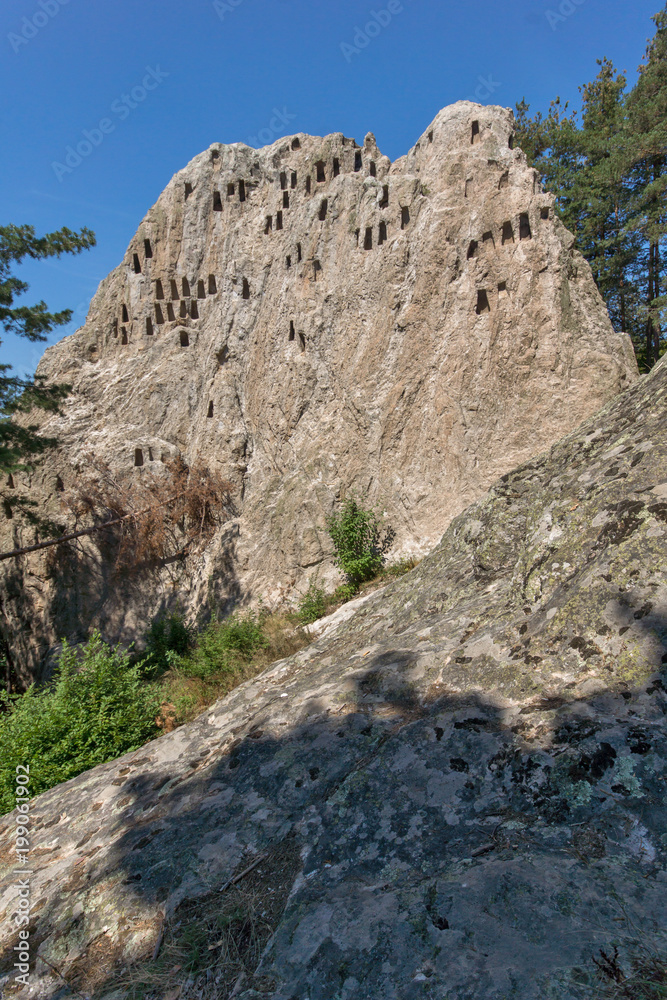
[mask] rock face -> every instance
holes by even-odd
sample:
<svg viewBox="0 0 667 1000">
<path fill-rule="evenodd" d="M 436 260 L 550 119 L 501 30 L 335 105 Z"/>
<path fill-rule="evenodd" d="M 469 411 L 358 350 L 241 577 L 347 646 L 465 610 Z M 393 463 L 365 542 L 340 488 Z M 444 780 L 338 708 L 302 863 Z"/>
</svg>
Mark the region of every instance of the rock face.
<svg viewBox="0 0 667 1000">
<path fill-rule="evenodd" d="M 651 373 L 539 458 L 498 479 L 489 493 L 454 520 L 433 553 L 405 577 L 340 614 L 309 648 L 269 668 L 192 723 L 109 765 L 95 769 L 35 799 L 32 839 L 34 946 L 79 992 L 123 998 L 117 977 L 129 961 L 149 962 L 163 922 L 175 929 L 220 912 L 231 878 L 249 870 L 272 932 L 260 961 L 236 993 L 246 1000 L 403 1000 L 446 996 L 454 1000 L 569 1000 L 606 993 L 593 989 L 601 949 L 629 973 L 631 955 L 666 955 L 667 759 L 667 361 Z M 5 818 L 0 847 L 7 869 L 1 901 L 5 969 L 12 963 L 13 820 Z M 215 985 L 216 959 L 209 978 L 189 980 L 176 968 L 169 989 L 184 983 L 182 998 L 229 996 Z M 37 995 L 48 998 L 63 987 L 45 965 L 38 965 Z"/>
<path fill-rule="evenodd" d="M 129 639 L 176 594 L 190 611 L 262 595 L 270 602 L 304 586 L 318 567 L 324 580 L 334 576 L 324 521 L 336 498 L 352 488 L 383 507 L 397 534 L 396 555 L 430 551 L 448 523 L 504 472 L 552 444 L 635 379 L 637 369 L 628 337 L 614 333 L 588 267 L 552 210 L 553 200 L 513 143 L 512 112 L 462 102 L 441 111 L 411 151 L 392 165 L 369 133 L 362 147 L 338 133 L 324 138 L 298 135 L 261 150 L 215 144 L 174 177 L 140 226 L 123 262 L 99 287 L 84 328 L 47 351 L 38 371 L 75 387 L 62 416 L 44 425 L 63 445 L 46 470 L 20 482 L 57 519 L 59 490 L 75 483 L 92 452 L 121 475 L 141 475 L 168 457 L 200 458 L 235 483 L 238 517 L 220 532 L 204 558 L 171 565 L 142 587 L 111 579 L 107 554 L 87 542 L 74 566 L 64 558 L 49 568 L 39 554 L 6 568 L 3 632 L 17 665 L 31 672 L 62 635 L 81 640 L 94 621 L 110 639 Z M 3 525 L 3 548 L 34 539 L 15 522 Z"/>
</svg>

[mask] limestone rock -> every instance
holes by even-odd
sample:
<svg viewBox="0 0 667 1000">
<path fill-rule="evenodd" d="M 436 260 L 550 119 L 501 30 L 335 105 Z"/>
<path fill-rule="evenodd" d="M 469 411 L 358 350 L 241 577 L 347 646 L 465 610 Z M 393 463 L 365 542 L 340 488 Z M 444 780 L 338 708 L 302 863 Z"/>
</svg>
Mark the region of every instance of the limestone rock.
<svg viewBox="0 0 667 1000">
<path fill-rule="evenodd" d="M 369 133 L 362 148 L 339 133 L 322 138 L 300 134 L 258 151 L 240 144 L 211 146 L 174 177 L 141 224 L 122 263 L 100 285 L 84 327 L 46 352 L 38 371 L 75 387 L 61 418 L 47 420 L 43 430 L 60 438 L 62 448 L 42 472 L 16 480 L 57 520 L 60 491 L 76 482 L 93 451 L 119 474 L 140 476 L 169 456 L 200 457 L 235 483 L 238 518 L 221 530 L 205 556 L 169 566 L 147 584 L 111 579 L 108 554 L 89 541 L 79 556 L 63 555 L 53 566 L 40 554 L 3 568 L 2 630 L 9 649 L 29 675 L 62 636 L 82 640 L 93 623 L 111 640 L 134 640 L 157 610 L 179 599 L 192 615 L 261 596 L 271 604 L 305 587 L 316 570 L 327 583 L 334 577 L 324 520 L 338 497 L 353 489 L 383 507 L 397 534 L 395 556 L 430 551 L 449 522 L 504 472 L 550 445 L 637 378 L 630 338 L 614 332 L 587 265 L 554 215 L 553 202 L 514 143 L 511 111 L 461 102 L 440 112 L 411 151 L 392 164 Z M 15 521 L 2 524 L 3 549 L 34 538 Z"/>
<path fill-rule="evenodd" d="M 632 954 L 666 955 L 667 758 L 667 361 L 544 454 L 497 480 L 490 492 L 453 521 L 436 549 L 411 573 L 359 604 L 351 617 L 332 620 L 311 646 L 237 689 L 191 724 L 44 794 L 33 802 L 34 938 L 41 953 L 81 992 L 111 993 L 127 961 L 149 961 L 165 913 L 171 924 L 219 913 L 229 880 L 259 858 L 253 891 L 268 902 L 278 894 L 263 959 L 244 984 L 247 1000 L 398 1000 L 447 996 L 453 1000 L 569 1000 L 596 994 L 594 959 L 619 947 L 619 961 L 627 971 Z M 0 850 L 7 869 L 0 899 L 3 955 L 11 954 L 13 816 L 3 819 Z M 43 965 L 35 984 L 40 998 L 54 995 L 61 985 Z M 185 1000 L 201 995 L 197 979 L 181 993 Z"/>
</svg>

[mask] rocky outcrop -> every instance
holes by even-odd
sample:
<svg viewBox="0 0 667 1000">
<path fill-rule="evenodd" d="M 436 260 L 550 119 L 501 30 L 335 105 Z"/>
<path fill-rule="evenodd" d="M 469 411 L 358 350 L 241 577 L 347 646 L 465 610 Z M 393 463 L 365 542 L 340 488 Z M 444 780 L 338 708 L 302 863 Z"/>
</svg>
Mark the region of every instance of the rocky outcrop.
<svg viewBox="0 0 667 1000">
<path fill-rule="evenodd" d="M 213 145 L 174 177 L 138 229 L 122 263 L 99 287 L 84 328 L 46 352 L 39 373 L 74 385 L 61 418 L 48 420 L 43 429 L 61 439 L 61 451 L 30 479 L 15 477 L 53 518 L 63 520 L 58 500 L 86 469 L 90 452 L 110 463 L 117 475 L 140 476 L 168 457 L 200 458 L 235 483 L 238 516 L 221 530 L 205 556 L 169 564 L 148 583 L 112 578 L 113 554 L 91 542 L 54 560 L 36 554 L 4 568 L 3 631 L 17 667 L 31 674 L 59 638 L 82 639 L 93 621 L 109 639 L 134 639 L 155 612 L 177 598 L 193 613 L 262 595 L 270 603 L 290 594 L 319 569 L 322 581 L 334 575 L 324 521 L 338 496 L 353 488 L 384 508 L 397 535 L 395 555 L 430 551 L 450 520 L 484 492 L 497 476 L 547 447 L 637 378 L 629 337 L 614 333 L 587 265 L 554 215 L 552 200 L 514 142 L 511 111 L 462 102 L 441 111 L 410 152 L 392 164 L 368 134 L 362 147 L 338 133 L 324 138 L 299 135 L 258 151 L 242 145 Z M 1 526 L 3 549 L 34 538 L 16 519 Z"/>
<path fill-rule="evenodd" d="M 665 957 L 667 714 L 664 671 L 667 645 L 667 361 L 545 454 L 497 480 L 489 493 L 454 520 L 435 550 L 410 574 L 344 612 L 307 648 L 239 688 L 191 724 L 34 800 L 32 899 L 35 949 L 78 991 L 123 998 L 122 970 L 135 960 L 148 967 L 165 918 L 173 933 L 221 913 L 232 878 L 246 873 L 271 933 L 258 966 L 236 982 L 243 1000 L 400 1000 L 446 996 L 454 1000 L 569 1000 L 593 994 L 601 951 L 628 972 L 632 955 Z M 11 815 L 5 819 L 0 844 L 7 871 L 1 898 L 5 962 L 14 943 L 9 918 L 16 904 Z M 181 964 L 170 973 L 169 996 L 229 996 L 216 981 L 217 957 L 206 957 L 210 976 L 188 978 Z M 63 987 L 47 965 L 39 965 L 35 987 L 42 998 Z"/>
</svg>

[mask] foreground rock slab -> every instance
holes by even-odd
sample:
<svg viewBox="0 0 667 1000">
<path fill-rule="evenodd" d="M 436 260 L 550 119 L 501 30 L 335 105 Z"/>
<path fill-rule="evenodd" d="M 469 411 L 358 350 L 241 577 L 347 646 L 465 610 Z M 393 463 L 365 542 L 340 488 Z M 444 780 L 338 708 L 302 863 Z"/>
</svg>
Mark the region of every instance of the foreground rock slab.
<svg viewBox="0 0 667 1000">
<path fill-rule="evenodd" d="M 60 639 L 83 640 L 93 624 L 111 641 L 134 641 L 157 612 L 178 598 L 192 616 L 261 596 L 270 603 L 305 589 L 317 570 L 325 583 L 334 577 L 325 518 L 340 497 L 353 489 L 384 509 L 396 533 L 395 556 L 430 552 L 453 517 L 484 493 L 496 478 L 558 440 L 638 377 L 628 335 L 614 333 L 589 267 L 554 214 L 553 201 L 515 143 L 512 112 L 462 101 L 440 112 L 409 153 L 391 164 L 369 132 L 362 146 L 342 135 L 287 137 L 262 150 L 215 143 L 175 175 L 138 229 L 121 264 L 100 285 L 84 327 L 46 352 L 38 372 L 74 387 L 61 417 L 47 420 L 42 429 L 62 442 L 41 473 L 14 479 L 52 519 L 66 524 L 59 501 L 90 470 L 91 454 L 110 464 L 116 478 L 143 477 L 177 454 L 191 464 L 201 461 L 234 484 L 237 515 L 220 529 L 205 555 L 171 561 L 148 581 L 113 575 L 114 546 L 91 539 L 53 559 L 42 552 L 0 567 L 5 594 L 0 610 L 0 634 L 25 680 L 36 675 Z M 34 530 L 17 519 L 0 522 L 2 549 L 34 542 Z"/>
<path fill-rule="evenodd" d="M 122 969 L 147 967 L 164 927 L 180 926 L 194 910 L 218 913 L 235 876 L 253 877 L 270 925 L 261 960 L 240 978 L 238 996 L 276 1000 L 411 1000 L 415 998 L 562 1000 L 604 995 L 596 978 L 602 951 L 629 970 L 636 955 L 665 956 L 667 904 L 667 700 L 664 667 L 667 653 L 667 363 L 657 369 L 540 457 L 498 480 L 488 494 L 453 521 L 435 551 L 407 576 L 371 596 L 346 620 L 335 622 L 309 647 L 236 690 L 197 720 L 133 753 L 49 791 L 33 802 L 33 941 L 39 955 L 32 996 L 70 996 L 54 969 L 79 993 L 123 997 Z M 13 818 L 4 818 L 0 844 L 7 871 L 1 893 L 4 970 L 12 961 Z M 171 978 L 184 997 L 220 996 L 212 978 Z"/>
</svg>

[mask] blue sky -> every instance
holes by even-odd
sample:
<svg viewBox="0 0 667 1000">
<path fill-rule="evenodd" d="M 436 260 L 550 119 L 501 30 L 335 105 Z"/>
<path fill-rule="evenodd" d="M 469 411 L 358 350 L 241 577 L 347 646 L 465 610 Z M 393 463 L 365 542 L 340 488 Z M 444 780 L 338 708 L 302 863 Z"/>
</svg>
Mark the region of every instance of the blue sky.
<svg viewBox="0 0 667 1000">
<path fill-rule="evenodd" d="M 0 88 L 3 130 L 0 163 L 1 223 L 30 223 L 40 232 L 87 225 L 97 233 L 98 247 L 79 256 L 25 265 L 19 273 L 32 285 L 25 302 L 44 299 L 51 309 L 74 308 L 73 324 L 58 331 L 52 342 L 81 325 L 98 283 L 120 260 L 139 222 L 175 172 L 214 141 L 259 144 L 299 131 L 322 135 L 339 130 L 361 142 L 370 129 L 392 161 L 407 151 L 441 107 L 465 97 L 510 107 L 524 95 L 534 108 L 545 110 L 555 95 L 577 103 L 579 85 L 596 75 L 596 58 L 607 56 L 634 79 L 660 0 L 421 0 L 185 0 L 4 0 L 0 14 Z M 0 358 L 22 374 L 32 373 L 45 347 L 4 335 Z M 88 155 L 66 159 L 68 148 L 82 144 Z"/>
</svg>

